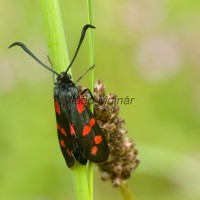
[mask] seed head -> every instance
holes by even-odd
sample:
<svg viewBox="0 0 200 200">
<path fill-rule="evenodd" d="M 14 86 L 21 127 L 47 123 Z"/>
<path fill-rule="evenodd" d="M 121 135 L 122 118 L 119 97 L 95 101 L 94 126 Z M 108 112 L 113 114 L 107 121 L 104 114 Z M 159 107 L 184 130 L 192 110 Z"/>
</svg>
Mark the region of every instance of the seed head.
<svg viewBox="0 0 200 200">
<path fill-rule="evenodd" d="M 125 125 L 125 121 L 119 117 L 119 107 L 117 103 L 117 95 L 111 94 L 105 95 L 105 88 L 104 84 L 102 80 L 97 80 L 94 87 L 94 97 L 96 101 L 94 103 L 94 115 L 107 140 L 109 148 L 109 156 L 108 160 L 101 164 L 97 164 L 99 169 L 101 172 L 101 176 L 102 180 L 107 180 L 111 179 L 113 186 L 117 187 L 117 186 L 121 185 L 123 181 L 127 179 L 131 176 L 131 172 L 134 171 L 139 163 L 139 160 L 137 156 L 138 152 L 135 148 L 135 144 L 132 140 L 128 138 L 127 131 L 124 126 Z M 83 91 L 84 87 L 79 86 L 80 91 Z M 86 96 L 88 99 L 88 93 Z"/>
</svg>

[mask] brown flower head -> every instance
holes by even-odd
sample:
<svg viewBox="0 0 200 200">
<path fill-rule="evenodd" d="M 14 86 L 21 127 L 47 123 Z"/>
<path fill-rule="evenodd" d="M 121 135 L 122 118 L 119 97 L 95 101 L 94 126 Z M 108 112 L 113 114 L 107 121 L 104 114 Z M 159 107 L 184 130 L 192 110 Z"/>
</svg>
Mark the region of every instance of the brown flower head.
<svg viewBox="0 0 200 200">
<path fill-rule="evenodd" d="M 137 150 L 135 149 L 135 145 L 133 141 L 127 137 L 127 131 L 124 127 L 125 121 L 119 117 L 119 107 L 117 103 L 117 95 L 111 94 L 105 95 L 105 88 L 104 84 L 102 80 L 97 80 L 94 87 L 94 97 L 96 101 L 94 104 L 94 115 L 104 134 L 107 140 L 109 148 L 109 156 L 108 160 L 101 164 L 97 164 L 99 168 L 102 173 L 101 176 L 102 180 L 106 180 L 111 179 L 113 186 L 119 186 L 122 182 L 130 177 L 132 171 L 138 166 L 139 160 L 137 157 Z M 81 91 L 85 88 L 79 87 Z"/>
</svg>

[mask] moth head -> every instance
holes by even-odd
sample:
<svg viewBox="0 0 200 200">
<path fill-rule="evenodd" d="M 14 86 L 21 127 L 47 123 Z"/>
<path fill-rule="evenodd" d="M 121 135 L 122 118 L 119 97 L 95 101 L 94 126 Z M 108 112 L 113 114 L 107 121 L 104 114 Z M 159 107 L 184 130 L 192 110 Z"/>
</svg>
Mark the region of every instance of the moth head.
<svg viewBox="0 0 200 200">
<path fill-rule="evenodd" d="M 61 72 L 57 77 L 57 81 L 60 83 L 69 83 L 73 81 L 70 79 L 72 79 L 71 75 L 66 73 L 67 72 Z"/>
</svg>

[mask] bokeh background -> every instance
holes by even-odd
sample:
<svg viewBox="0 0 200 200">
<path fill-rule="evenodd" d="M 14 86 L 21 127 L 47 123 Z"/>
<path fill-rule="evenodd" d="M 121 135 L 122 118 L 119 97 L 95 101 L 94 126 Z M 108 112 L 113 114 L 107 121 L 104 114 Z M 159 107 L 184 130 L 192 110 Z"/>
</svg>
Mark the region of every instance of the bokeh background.
<svg viewBox="0 0 200 200">
<path fill-rule="evenodd" d="M 110 1 L 94 1 L 95 35 L 95 77 L 104 80 L 107 92 L 115 93 L 124 98 L 128 96 L 136 98 L 132 105 L 121 105 L 121 115 L 126 121 L 126 127 L 129 131 L 129 137 L 136 142 L 141 163 L 128 182 L 137 200 L 200 200 L 200 194 L 200 63 L 200 1 L 182 0 L 110 0 Z M 40 66 L 19 48 L 7 49 L 8 45 L 16 41 L 23 41 L 43 62 L 48 63 L 46 58 L 47 52 L 39 1 L 16 0 L 18 1 L 0 0 L 0 123 L 0 200 L 52 200 L 75 199 L 71 173 L 66 166 L 58 145 L 52 94 L 52 74 Z M 82 26 L 87 23 L 87 12 L 86 1 L 78 1 L 60 0 L 63 21 L 70 58 L 72 57 L 77 44 Z M 98 171 L 95 168 L 94 177 L 94 200 L 100 200 L 121 199 L 119 191 L 112 188 L 111 182 L 102 182 Z M 87 38 L 73 67 L 73 74 L 76 80 L 89 66 Z M 80 82 L 89 87 L 89 75 Z"/>
</svg>

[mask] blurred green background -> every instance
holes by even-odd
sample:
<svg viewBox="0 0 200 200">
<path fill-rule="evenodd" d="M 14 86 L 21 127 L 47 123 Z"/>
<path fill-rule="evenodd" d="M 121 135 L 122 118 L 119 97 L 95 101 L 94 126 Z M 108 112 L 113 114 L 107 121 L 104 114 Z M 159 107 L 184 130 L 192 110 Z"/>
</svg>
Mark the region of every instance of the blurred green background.
<svg viewBox="0 0 200 200">
<path fill-rule="evenodd" d="M 136 142 L 141 163 L 129 181 L 129 186 L 138 200 L 200 200 L 200 101 L 200 1 L 178 0 L 137 0 L 117 1 L 112 0 L 108 1 L 94 1 L 95 35 L 95 77 L 103 79 L 106 85 L 106 91 L 118 94 L 119 97 L 136 97 L 132 105 L 121 105 L 121 115 L 126 121 L 126 127 L 129 131 L 129 136 Z M 52 94 L 52 74 L 40 66 L 19 48 L 7 49 L 8 45 L 16 41 L 23 41 L 43 62 L 48 63 L 46 58 L 47 52 L 42 19 L 39 1 L 18 0 L 18 1 L 0 0 L 0 97 L 0 200 L 71 200 L 75 198 L 71 173 L 66 166 L 58 144 Z M 79 37 L 81 29 L 87 22 L 87 12 L 86 1 L 70 1 L 66 0 L 60 2 L 63 21 L 70 58 L 73 56 Z M 118 190 L 113 188 L 110 182 L 100 182 L 99 173 L 95 168 L 94 177 L 94 200 L 122 199 Z M 89 66 L 87 38 L 73 67 L 73 74 L 76 80 Z M 80 83 L 90 86 L 88 75 Z"/>
</svg>

